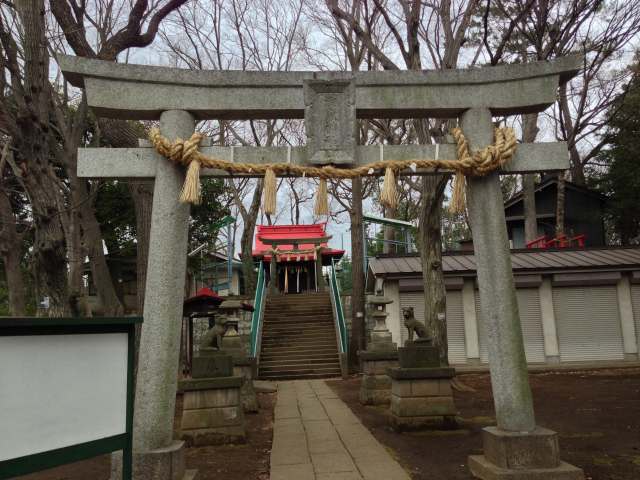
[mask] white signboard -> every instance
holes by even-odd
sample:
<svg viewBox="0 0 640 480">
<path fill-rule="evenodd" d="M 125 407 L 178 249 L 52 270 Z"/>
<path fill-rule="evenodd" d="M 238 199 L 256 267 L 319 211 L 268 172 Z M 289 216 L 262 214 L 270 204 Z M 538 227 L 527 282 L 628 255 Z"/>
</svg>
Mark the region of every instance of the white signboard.
<svg viewBox="0 0 640 480">
<path fill-rule="evenodd" d="M 0 461 L 26 456 L 126 433 L 128 333 L 116 333 L 0 336 Z"/>
</svg>

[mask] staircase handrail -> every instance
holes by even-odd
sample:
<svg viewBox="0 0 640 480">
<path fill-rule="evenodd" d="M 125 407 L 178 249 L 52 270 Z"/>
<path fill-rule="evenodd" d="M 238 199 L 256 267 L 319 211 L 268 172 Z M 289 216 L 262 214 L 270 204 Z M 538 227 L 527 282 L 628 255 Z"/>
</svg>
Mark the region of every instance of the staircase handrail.
<svg viewBox="0 0 640 480">
<path fill-rule="evenodd" d="M 254 306 L 254 311 L 252 315 L 250 338 L 250 356 L 256 358 L 256 362 L 259 362 L 259 357 L 261 345 L 262 329 L 266 294 L 264 269 L 261 261 L 258 268 L 258 274 L 253 306 Z"/>
<path fill-rule="evenodd" d="M 333 258 L 331 260 L 331 271 L 329 279 L 330 287 L 330 294 L 333 310 L 335 323 L 339 341 L 338 340 L 339 352 L 347 354 L 348 348 L 348 342 L 346 326 L 340 293 L 340 289 L 336 274 L 335 263 Z"/>
</svg>

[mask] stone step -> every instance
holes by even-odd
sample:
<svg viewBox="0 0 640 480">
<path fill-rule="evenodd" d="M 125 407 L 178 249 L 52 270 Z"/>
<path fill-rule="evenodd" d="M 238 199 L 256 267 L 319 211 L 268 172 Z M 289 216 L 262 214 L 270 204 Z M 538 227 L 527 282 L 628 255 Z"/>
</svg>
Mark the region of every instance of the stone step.
<svg viewBox="0 0 640 480">
<path fill-rule="evenodd" d="M 273 346 L 262 348 L 261 353 L 261 359 L 264 356 L 273 356 L 296 355 L 302 354 L 306 355 L 329 354 L 337 354 L 338 350 L 336 343 L 332 342 L 331 344 L 322 346 L 308 347 L 310 346 L 276 347 Z"/>
<path fill-rule="evenodd" d="M 263 328 L 269 327 L 280 328 L 286 328 L 298 326 L 304 327 L 318 325 L 323 326 L 330 325 L 334 325 L 334 322 L 332 318 L 322 318 L 318 319 L 312 316 L 304 318 L 284 319 L 280 320 L 270 319 L 265 319 L 263 324 Z"/>
<path fill-rule="evenodd" d="M 275 338 L 285 338 L 289 339 L 293 341 L 296 337 L 300 337 L 319 336 L 319 337 L 334 336 L 335 338 L 335 328 L 328 328 L 324 330 L 314 330 L 305 332 L 303 331 L 290 332 L 290 330 L 288 334 L 286 331 L 264 332 L 263 330 L 263 341 L 268 338 L 270 339 Z"/>
<path fill-rule="evenodd" d="M 314 333 L 316 334 L 300 335 L 277 335 L 263 336 L 262 342 L 263 346 L 276 344 L 289 345 L 293 346 L 301 342 L 305 344 L 316 342 L 321 342 L 325 343 L 335 340 L 335 334 L 327 333 Z"/>
<path fill-rule="evenodd" d="M 316 299 L 329 298 L 329 292 L 311 292 L 313 293 L 301 294 L 272 295 L 268 295 L 267 299 L 270 301 L 279 302 L 293 301 L 297 301 L 300 299 Z"/>
<path fill-rule="evenodd" d="M 315 307 L 324 308 L 332 306 L 330 299 L 326 298 L 327 299 L 310 300 L 312 299 L 301 299 L 296 301 L 284 302 L 276 302 L 267 300 L 264 308 L 304 308 Z"/>
<path fill-rule="evenodd" d="M 260 357 L 260 362 L 261 364 L 266 362 L 288 360 L 286 359 L 298 361 L 301 363 L 308 359 L 318 359 L 322 358 L 331 359 L 338 355 L 337 348 L 326 352 L 320 351 L 315 351 L 295 353 L 290 352 L 281 354 L 272 352 L 266 353 L 262 353 Z"/>
<path fill-rule="evenodd" d="M 318 335 L 320 336 L 298 337 L 291 337 L 287 338 L 277 337 L 271 337 L 263 338 L 262 343 L 262 347 L 269 346 L 308 346 L 316 344 L 327 344 L 336 343 L 335 335 Z"/>
<path fill-rule="evenodd" d="M 266 309 L 264 314 L 265 318 L 295 317 L 318 316 L 333 317 L 332 309 L 320 308 L 305 308 L 295 309 L 283 308 L 281 309 Z"/>
<path fill-rule="evenodd" d="M 329 325 L 321 326 L 303 327 L 297 326 L 289 328 L 263 328 L 263 339 L 267 336 L 282 335 L 289 336 L 304 335 L 323 334 L 336 332 L 333 324 L 327 324 Z"/>
<path fill-rule="evenodd" d="M 303 359 L 296 359 L 268 360 L 261 360 L 259 367 L 263 371 L 274 369 L 300 369 L 297 367 L 308 366 L 332 366 L 339 365 L 339 360 L 337 354 L 335 354 L 327 358 L 323 357 L 316 358 L 312 357 L 308 357 Z"/>
<path fill-rule="evenodd" d="M 283 330 L 286 329 L 301 329 L 322 328 L 326 328 L 335 326 L 333 321 L 303 321 L 283 322 L 272 321 L 270 322 L 265 322 L 263 325 L 263 330 L 267 329 L 267 328 Z"/>
<path fill-rule="evenodd" d="M 306 378 L 324 378 L 340 376 L 341 372 L 339 365 L 334 367 L 321 369 L 315 368 L 310 368 L 299 370 L 261 371 L 259 373 L 259 378 L 264 379 L 283 379 Z"/>
<path fill-rule="evenodd" d="M 334 324 L 333 317 L 328 315 L 322 315 L 314 316 L 316 315 L 302 316 L 283 316 L 277 317 L 265 317 L 262 325 L 266 326 L 270 325 L 284 327 L 291 325 L 312 325 L 316 324 L 321 325 Z"/>
<path fill-rule="evenodd" d="M 265 308 L 259 369 L 259 377 L 272 379 L 299 378 L 326 378 L 340 375 L 340 366 L 331 301 L 327 292 L 322 294 L 276 296 L 268 297 Z"/>
<path fill-rule="evenodd" d="M 268 374 L 259 376 L 259 379 L 266 380 L 287 380 L 310 379 L 322 379 L 335 378 L 340 376 L 342 374 L 339 372 L 337 373 L 303 374 L 299 373 L 293 374 Z"/>
</svg>

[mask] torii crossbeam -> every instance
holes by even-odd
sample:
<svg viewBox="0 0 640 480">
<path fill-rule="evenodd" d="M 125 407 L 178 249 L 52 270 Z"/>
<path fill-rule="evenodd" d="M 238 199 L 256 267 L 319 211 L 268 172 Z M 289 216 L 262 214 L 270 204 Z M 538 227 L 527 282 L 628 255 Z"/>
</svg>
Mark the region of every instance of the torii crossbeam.
<svg viewBox="0 0 640 480">
<path fill-rule="evenodd" d="M 170 139 L 191 137 L 197 120 L 304 118 L 308 144 L 294 148 L 238 148 L 203 146 L 204 153 L 232 161 L 269 163 L 279 161 L 313 165 L 353 166 L 383 159 L 396 160 L 411 158 L 455 158 L 454 146 L 357 146 L 357 118 L 458 118 L 471 147 L 478 149 L 493 142 L 493 116 L 541 112 L 555 101 L 557 86 L 571 79 L 583 65 L 581 57 L 567 57 L 548 62 L 447 71 L 325 72 L 271 72 L 197 71 L 119 64 L 59 55 L 58 61 L 67 80 L 86 91 L 88 103 L 96 115 L 124 119 L 160 120 L 161 134 Z M 472 472 L 482 478 L 501 478 L 502 473 L 529 478 L 583 478 L 580 470 L 559 462 L 556 433 L 536 427 L 510 259 L 499 174 L 562 170 L 568 168 L 568 155 L 565 143 L 522 144 L 506 170 L 468 179 L 467 199 L 476 255 L 482 314 L 489 336 L 489 361 L 498 428 L 485 430 L 485 456 L 469 458 Z M 171 446 L 179 345 L 179 329 L 186 264 L 189 206 L 177 203 L 185 172 L 146 147 L 126 149 L 79 149 L 78 176 L 90 178 L 155 178 L 148 268 L 134 422 L 134 448 L 141 459 L 157 456 Z M 524 449 L 532 454 L 515 470 L 510 468 L 517 453 Z M 204 170 L 203 175 L 228 176 L 226 172 Z M 409 174 L 430 174 L 434 171 L 421 171 Z"/>
</svg>

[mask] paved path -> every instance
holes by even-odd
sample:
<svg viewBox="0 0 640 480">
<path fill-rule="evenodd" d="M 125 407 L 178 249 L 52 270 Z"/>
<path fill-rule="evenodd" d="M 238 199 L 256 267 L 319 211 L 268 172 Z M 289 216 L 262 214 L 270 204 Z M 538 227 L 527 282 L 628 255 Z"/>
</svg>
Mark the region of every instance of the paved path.
<svg viewBox="0 0 640 480">
<path fill-rule="evenodd" d="M 278 382 L 277 402 L 275 407 L 274 436 L 271 457 L 271 480 L 410 480 L 409 476 L 387 451 L 371 434 L 351 411 L 322 380 Z"/>
</svg>

